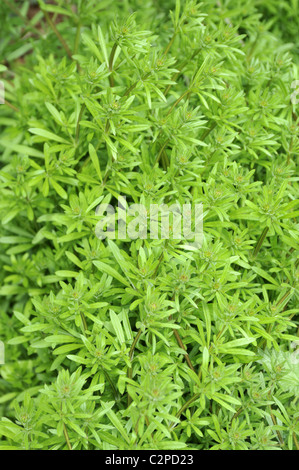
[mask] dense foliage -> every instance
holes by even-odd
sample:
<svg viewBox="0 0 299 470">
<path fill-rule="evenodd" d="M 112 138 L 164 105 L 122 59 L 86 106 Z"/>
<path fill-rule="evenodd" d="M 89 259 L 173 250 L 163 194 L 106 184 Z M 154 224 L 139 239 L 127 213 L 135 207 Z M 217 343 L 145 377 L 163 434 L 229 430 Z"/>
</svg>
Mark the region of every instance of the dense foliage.
<svg viewBox="0 0 299 470">
<path fill-rule="evenodd" d="M 1 27 L 1 80 L 5 83 L 6 103 L 0 106 L 1 192 L 0 258 L 1 268 L 0 338 L 5 348 L 5 363 L 0 366 L 0 449 L 299 449 L 298 268 L 298 106 L 291 98 L 293 81 L 298 80 L 298 0 L 207 0 L 203 2 L 164 0 L 58 0 L 54 2 L 3 0 L 0 5 Z M 115 204 L 119 194 L 144 205 L 178 202 L 204 203 L 204 238 L 201 250 L 185 250 L 182 241 L 170 239 L 101 240 L 96 237 L 96 206 L 101 202 Z"/>
</svg>

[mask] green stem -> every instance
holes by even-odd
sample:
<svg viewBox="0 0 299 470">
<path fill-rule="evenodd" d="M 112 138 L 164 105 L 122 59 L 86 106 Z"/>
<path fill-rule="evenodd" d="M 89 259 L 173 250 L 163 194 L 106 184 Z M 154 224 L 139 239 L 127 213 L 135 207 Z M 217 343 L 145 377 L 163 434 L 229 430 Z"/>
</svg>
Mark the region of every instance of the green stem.
<svg viewBox="0 0 299 470">
<path fill-rule="evenodd" d="M 113 65 L 115 54 L 119 43 L 115 42 L 112 48 L 109 59 L 109 69 L 111 73 L 109 76 L 109 82 L 111 87 L 114 87 L 114 79 L 112 74 L 113 72 Z"/>
<path fill-rule="evenodd" d="M 277 426 L 277 424 L 276 418 L 273 414 L 271 405 L 269 406 L 270 410 L 270 414 L 272 422 L 274 426 Z M 284 442 L 281 434 L 279 430 L 276 430 L 276 433 L 281 446 L 282 447 L 284 447 Z"/>
<path fill-rule="evenodd" d="M 129 357 L 130 361 L 132 361 L 134 353 L 135 348 L 140 337 L 142 333 L 142 331 L 143 330 L 139 329 L 136 336 L 135 337 L 130 349 L 129 353 Z M 127 372 L 127 376 L 130 380 L 132 377 L 132 367 L 129 367 Z M 128 393 L 128 406 L 131 404 L 132 400 L 132 399 Z"/>
<path fill-rule="evenodd" d="M 183 73 L 183 69 L 191 62 L 202 49 L 201 47 L 197 49 L 196 49 L 190 58 L 181 63 L 177 68 L 178 72 L 175 73 L 171 79 L 172 81 L 176 81 L 182 74 Z M 164 96 L 166 96 L 173 85 L 174 84 L 169 84 L 166 88 L 164 92 Z"/>
<path fill-rule="evenodd" d="M 106 186 L 105 185 L 108 179 L 109 175 L 111 171 L 112 170 L 107 170 L 103 180 L 102 186 Z"/>
<path fill-rule="evenodd" d="M 277 302 L 275 306 L 276 308 L 280 305 L 289 297 L 292 292 L 292 289 L 289 289 L 283 297 Z M 263 338 L 261 342 L 261 348 L 263 347 L 265 350 L 267 343 L 267 339 Z M 271 325 L 268 325 L 267 330 L 266 330 L 268 334 L 272 334 L 271 333 L 273 329 L 273 324 L 269 324 Z M 290 299 L 289 299 L 284 307 L 284 311 L 285 310 Z M 290 319 L 291 320 L 292 316 Z"/>
<path fill-rule="evenodd" d="M 260 37 L 258 32 L 255 40 L 256 41 L 254 41 L 252 46 L 250 50 L 247 55 L 247 61 L 249 62 L 253 54 L 255 48 L 258 43 Z"/>
<path fill-rule="evenodd" d="M 88 328 L 85 316 L 84 316 L 83 312 L 80 312 L 81 319 L 83 324 L 83 328 L 85 332 Z"/>
<path fill-rule="evenodd" d="M 163 250 L 162 251 L 158 260 L 158 263 L 153 274 L 153 277 L 156 278 L 158 270 L 160 266 L 162 261 L 163 261 L 165 251 L 166 251 L 168 244 L 168 239 L 166 239 Z"/>
<path fill-rule="evenodd" d="M 81 107 L 77 122 L 76 129 L 76 142 L 78 142 L 80 130 L 80 122 L 82 118 L 84 111 L 86 107 L 85 103 L 83 103 Z"/>
<path fill-rule="evenodd" d="M 269 229 L 269 227 L 265 227 L 258 241 L 253 254 L 253 258 L 255 258 L 260 250 L 261 247 Z"/>
<path fill-rule="evenodd" d="M 65 423 L 63 423 L 63 431 L 65 439 L 67 444 L 68 450 L 72 450 L 72 448 L 69 437 L 67 429 Z"/>
<path fill-rule="evenodd" d="M 226 330 L 227 326 L 225 325 L 224 325 L 219 332 L 218 332 L 214 343 L 217 344 L 217 342 Z M 202 373 L 202 368 L 201 365 L 198 374 L 199 379 L 201 379 Z M 208 349 L 209 353 L 211 352 L 213 345 L 213 343 L 211 343 Z"/>
<path fill-rule="evenodd" d="M 42 10 L 46 20 L 49 25 L 59 40 L 66 52 L 69 58 L 72 59 L 72 53 L 69 47 L 64 39 L 58 30 L 56 26 L 53 22 L 50 16 L 47 11 L 42 9 L 42 6 L 41 8 Z"/>
<path fill-rule="evenodd" d="M 299 443 L 296 436 L 295 432 L 293 432 L 293 439 L 297 450 L 299 450 Z"/>
<path fill-rule="evenodd" d="M 243 410 L 243 408 L 240 408 L 233 416 L 231 421 L 232 421 L 238 417 L 241 413 Z"/>
<path fill-rule="evenodd" d="M 162 157 L 162 161 L 163 169 L 166 170 L 169 166 L 170 165 L 168 157 L 166 152 L 164 149 Z"/>
<path fill-rule="evenodd" d="M 180 348 L 186 351 L 186 348 L 177 330 L 175 328 L 174 331 L 174 335 Z M 189 356 L 187 352 L 186 353 L 185 355 L 184 353 L 184 357 L 190 369 L 195 372 L 195 370 L 193 366 Z M 170 316 L 170 320 L 172 319 Z"/>
<path fill-rule="evenodd" d="M 108 372 L 103 368 L 102 367 L 103 372 L 113 391 L 113 394 L 116 402 L 117 401 L 119 400 L 119 394 Z"/>
<path fill-rule="evenodd" d="M 76 54 L 78 50 L 80 38 L 81 26 L 81 25 L 79 22 L 77 27 L 76 34 L 74 48 L 74 54 Z"/>
<path fill-rule="evenodd" d="M 197 393 L 186 402 L 177 413 L 176 416 L 176 418 L 179 418 L 182 413 L 195 401 L 199 398 L 200 398 L 201 394 L 199 393 Z M 172 430 L 176 425 L 176 423 L 174 423 L 171 427 Z"/>
<path fill-rule="evenodd" d="M 177 34 L 177 31 L 175 31 L 166 48 L 164 52 L 164 56 L 165 54 L 166 56 L 169 51 L 172 45 Z"/>
<path fill-rule="evenodd" d="M 191 92 L 188 88 L 175 102 L 169 110 L 166 116 L 170 116 L 169 115 L 175 107 L 184 97 L 191 93 Z"/>
<path fill-rule="evenodd" d="M 291 164 L 290 163 L 291 156 L 293 147 L 293 138 L 292 136 L 288 152 L 287 159 L 287 165 Z"/>
<path fill-rule="evenodd" d="M 168 138 L 160 149 L 159 154 L 158 154 L 154 163 L 154 166 L 159 162 L 162 154 L 166 146 L 170 139 Z"/>
<path fill-rule="evenodd" d="M 137 333 L 136 337 L 135 337 L 130 349 L 129 356 L 130 361 L 132 361 L 134 353 L 135 348 L 140 337 L 142 333 L 142 332 L 141 328 L 140 328 Z"/>
<path fill-rule="evenodd" d="M 123 96 L 123 97 L 128 96 L 131 92 L 137 85 L 140 82 L 138 81 L 143 81 L 150 76 L 151 72 L 146 73 L 140 80 L 138 80 L 129 87 L 125 92 Z"/>
<path fill-rule="evenodd" d="M 210 128 L 206 129 L 206 130 L 203 134 L 200 139 L 202 141 L 204 141 L 206 138 L 210 133 L 211 132 L 213 131 L 216 126 L 216 122 L 214 122 L 211 126 Z"/>
<path fill-rule="evenodd" d="M 189 356 L 187 352 L 187 350 L 177 330 L 175 328 L 174 330 L 174 335 L 179 346 L 179 347 L 185 351 L 184 358 L 186 361 L 190 369 L 196 373 Z M 171 314 L 169 317 L 169 321 L 173 321 L 173 318 Z M 172 298 L 172 302 L 175 298 L 175 293 Z"/>
<path fill-rule="evenodd" d="M 5 99 L 5 105 L 6 105 L 16 112 L 19 112 L 19 109 L 17 108 Z"/>
<path fill-rule="evenodd" d="M 283 297 L 277 302 L 276 307 L 278 307 L 280 305 L 288 298 L 292 291 L 292 289 L 289 289 Z"/>
</svg>

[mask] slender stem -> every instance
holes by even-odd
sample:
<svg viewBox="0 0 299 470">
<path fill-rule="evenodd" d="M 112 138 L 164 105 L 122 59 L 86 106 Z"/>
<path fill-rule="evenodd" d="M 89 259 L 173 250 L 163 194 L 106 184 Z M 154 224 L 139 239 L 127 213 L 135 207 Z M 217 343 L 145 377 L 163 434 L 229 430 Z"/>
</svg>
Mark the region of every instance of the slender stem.
<svg viewBox="0 0 299 470">
<path fill-rule="evenodd" d="M 47 11 L 41 8 L 47 22 L 57 37 L 65 50 L 69 58 L 72 59 L 72 53 L 69 47 L 64 39 L 58 30 Z"/>
<path fill-rule="evenodd" d="M 103 368 L 102 367 L 103 372 L 113 391 L 113 394 L 116 401 L 119 399 L 119 394 L 108 372 Z"/>
<path fill-rule="evenodd" d="M 109 375 L 105 369 L 103 368 L 102 367 L 103 372 L 111 387 L 112 388 L 115 399 L 117 400 L 119 399 L 119 395 L 117 390 L 114 385 Z M 85 333 L 85 332 L 88 328 L 85 316 L 84 316 L 83 312 L 80 312 L 80 315 L 83 323 L 84 335 Z"/>
<path fill-rule="evenodd" d="M 166 116 L 170 116 L 169 115 L 177 104 L 179 104 L 180 101 L 186 96 L 192 92 L 188 89 L 175 101 L 175 102 L 169 110 Z"/>
<path fill-rule="evenodd" d="M 129 357 L 130 361 L 132 361 L 134 353 L 135 348 L 140 337 L 142 333 L 142 331 L 143 330 L 139 329 L 136 336 L 135 337 L 130 349 L 129 353 Z M 131 379 L 132 377 L 132 367 L 129 367 L 127 373 L 127 377 Z M 132 400 L 129 394 L 128 395 L 128 406 L 131 404 Z"/>
<path fill-rule="evenodd" d="M 183 73 L 183 69 L 191 62 L 202 49 L 201 47 L 197 49 L 196 49 L 190 58 L 181 63 L 177 69 L 179 71 L 175 73 L 171 79 L 172 81 L 176 81 L 182 74 Z M 164 92 L 164 96 L 166 96 L 173 85 L 174 84 L 169 84 L 166 88 Z"/>
<path fill-rule="evenodd" d="M 78 142 L 80 130 L 80 122 L 81 120 L 86 106 L 84 102 L 81 106 L 80 112 L 78 118 L 76 128 L 76 142 Z"/>
<path fill-rule="evenodd" d="M 292 152 L 293 146 L 293 138 L 292 136 L 288 152 L 287 159 L 287 165 L 291 164 L 290 163 L 290 160 Z"/>
<path fill-rule="evenodd" d="M 164 149 L 162 157 L 162 161 L 163 169 L 166 171 L 170 164 L 168 157 L 168 156 L 165 150 Z"/>
<path fill-rule="evenodd" d="M 141 416 L 142 415 L 139 415 L 134 429 L 135 431 L 136 437 L 135 442 L 134 444 L 136 445 L 138 441 L 138 427 Z"/>
<path fill-rule="evenodd" d="M 111 171 L 112 170 L 107 170 L 107 171 L 104 177 L 103 181 L 102 186 L 106 186 L 105 185 L 108 179 L 109 175 Z"/>
<path fill-rule="evenodd" d="M 76 32 L 74 48 L 74 54 L 76 54 L 78 50 L 80 38 L 81 29 L 81 25 L 82 24 L 78 23 Z"/>
<path fill-rule="evenodd" d="M 215 342 L 215 345 L 225 331 L 227 327 L 225 324 L 217 334 Z M 198 374 L 199 379 L 201 379 L 202 373 L 202 368 L 201 365 Z M 209 346 L 208 350 L 210 354 L 213 344 L 212 342 Z"/>
<path fill-rule="evenodd" d="M 199 393 L 197 393 L 186 402 L 177 413 L 176 416 L 176 418 L 179 418 L 182 413 L 195 401 L 199 398 L 200 398 L 201 394 Z M 173 425 L 171 427 L 172 430 L 176 425 L 176 423 L 173 423 Z"/>
<path fill-rule="evenodd" d="M 67 444 L 68 450 L 72 450 L 72 448 L 69 437 L 67 429 L 65 423 L 63 423 L 63 431 L 65 439 Z"/>
<path fill-rule="evenodd" d="M 166 55 L 170 49 L 172 45 L 177 34 L 177 32 L 175 31 L 171 39 L 166 48 L 164 52 L 164 55 Z"/>
<path fill-rule="evenodd" d="M 182 73 L 182 71 L 180 71 L 173 75 L 174 76 L 170 79 L 173 81 L 176 81 L 180 76 Z M 165 97 L 167 95 L 170 89 L 173 85 L 174 84 L 169 84 L 165 89 L 163 93 Z"/>
<path fill-rule="evenodd" d="M 276 307 L 278 307 L 280 305 L 288 298 L 292 291 L 292 289 L 289 289 L 283 297 L 277 302 Z"/>
<path fill-rule="evenodd" d="M 191 92 L 191 90 L 187 89 L 174 103 L 168 112 L 166 116 L 168 117 L 175 107 L 184 97 L 189 95 Z M 158 154 L 154 163 L 155 166 L 159 161 L 164 150 L 167 144 L 170 140 L 170 138 L 168 138 L 160 149 L 159 154 Z M 204 140 L 205 137 L 213 130 L 216 125 L 216 123 L 213 123 L 210 129 L 208 129 L 206 133 L 203 135 L 201 139 Z"/>
<path fill-rule="evenodd" d="M 132 90 L 136 87 L 139 81 L 137 81 L 129 87 L 125 92 L 123 95 L 124 97 L 129 95 Z"/>
<path fill-rule="evenodd" d="M 178 26 L 177 26 L 167 46 L 163 54 L 165 55 L 163 56 L 167 55 L 167 54 L 169 51 L 178 33 L 178 29 L 179 30 Z"/>
<path fill-rule="evenodd" d="M 116 41 L 113 46 L 110 54 L 109 61 L 109 69 L 111 73 L 109 76 L 109 82 L 111 87 L 114 87 L 114 79 L 112 73 L 113 75 L 113 64 L 115 55 L 118 45 L 117 41 Z"/>
<path fill-rule="evenodd" d="M 116 51 L 118 44 L 119 43 L 115 42 L 112 48 L 109 59 L 109 70 L 112 71 L 113 69 L 113 64 Z"/>
<path fill-rule="evenodd" d="M 276 430 L 276 433 L 280 443 L 281 447 L 285 446 L 284 445 L 284 442 L 281 434 L 279 430 Z M 276 418 L 273 414 L 272 412 L 272 408 L 270 404 L 270 413 L 271 419 L 273 423 L 274 426 L 278 425 L 277 424 Z"/>
<path fill-rule="evenodd" d="M 16 112 L 19 112 L 19 109 L 13 105 L 5 99 L 5 105 L 6 105 Z"/>
<path fill-rule="evenodd" d="M 187 350 L 177 330 L 175 328 L 174 330 L 174 335 L 179 346 L 179 347 L 185 351 L 184 358 L 186 361 L 190 369 L 196 373 L 189 356 L 187 352 Z M 169 321 L 173 321 L 173 318 L 171 314 L 169 317 Z M 172 298 L 173 301 L 175 297 L 175 293 Z"/>
<path fill-rule="evenodd" d="M 253 54 L 255 48 L 259 41 L 260 35 L 259 37 L 259 33 L 258 32 L 255 40 L 256 41 L 254 41 L 250 50 L 247 55 L 247 58 L 246 58 L 248 62 L 249 62 Z"/>
<path fill-rule="evenodd" d="M 132 361 L 134 353 L 135 348 L 140 337 L 142 333 L 142 332 L 141 328 L 140 328 L 137 333 L 136 337 L 135 337 L 131 347 L 130 350 L 129 355 L 130 361 Z"/>
<path fill-rule="evenodd" d="M 174 331 L 174 335 L 180 348 L 186 351 L 186 348 L 177 330 L 175 328 Z M 184 353 L 184 357 L 190 369 L 194 371 L 195 373 L 195 370 L 193 366 L 189 356 L 187 352 L 186 353 L 185 355 Z"/>
<path fill-rule="evenodd" d="M 146 80 L 146 78 L 148 78 L 150 76 L 151 72 L 146 73 L 140 80 L 139 80 L 138 80 L 129 87 L 125 92 L 123 96 L 124 96 L 124 97 L 129 95 L 132 90 L 136 87 L 139 82 L 140 81 Z"/>
<path fill-rule="evenodd" d="M 80 312 L 81 319 L 83 324 L 83 328 L 85 332 L 88 328 L 85 316 L 84 316 L 83 312 Z"/>
<path fill-rule="evenodd" d="M 210 128 L 206 129 L 206 130 L 203 134 L 200 139 L 201 139 L 203 142 L 206 138 L 212 131 L 216 126 L 216 122 L 214 122 L 211 126 Z"/>
<path fill-rule="evenodd" d="M 253 258 L 255 258 L 260 250 L 261 247 L 269 229 L 269 227 L 265 227 L 258 241 L 253 254 Z"/>
<path fill-rule="evenodd" d="M 167 238 L 164 244 L 164 248 L 163 248 L 159 258 L 158 261 L 158 263 L 153 274 L 153 278 L 156 278 L 158 270 L 160 266 L 162 261 L 163 261 L 165 251 L 166 251 L 168 244 L 168 240 Z"/>
<path fill-rule="evenodd" d="M 293 439 L 297 450 L 299 450 L 299 443 L 297 439 L 296 434 L 297 433 L 293 432 Z"/>
<path fill-rule="evenodd" d="M 238 417 L 241 413 L 243 410 L 243 408 L 240 408 L 233 416 L 231 421 L 232 421 Z"/>
<path fill-rule="evenodd" d="M 159 162 L 162 154 L 166 146 L 170 139 L 168 138 L 160 149 L 159 154 L 158 154 L 154 163 L 154 166 Z"/>
<path fill-rule="evenodd" d="M 280 300 L 276 303 L 275 307 L 277 308 L 278 307 L 289 297 L 292 292 L 292 289 L 289 289 Z M 263 338 L 261 341 L 261 348 L 262 346 L 265 350 L 267 343 L 267 339 Z M 271 334 L 272 331 L 274 326 L 272 325 L 274 324 L 269 324 L 267 328 L 267 333 L 270 334 Z M 284 310 L 286 310 L 287 306 L 288 303 L 290 299 L 289 298 L 284 307 Z M 291 321 L 292 317 L 292 315 L 290 318 Z"/>
</svg>

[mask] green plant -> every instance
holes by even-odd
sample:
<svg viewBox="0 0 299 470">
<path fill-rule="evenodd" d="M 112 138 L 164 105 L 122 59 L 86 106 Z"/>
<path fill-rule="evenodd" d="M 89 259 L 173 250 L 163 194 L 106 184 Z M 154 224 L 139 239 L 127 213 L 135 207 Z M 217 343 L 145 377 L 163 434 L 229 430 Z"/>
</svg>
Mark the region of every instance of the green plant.
<svg viewBox="0 0 299 470">
<path fill-rule="evenodd" d="M 261 449 L 299 449 L 298 364 L 295 348 L 298 341 L 298 165 L 298 105 L 291 102 L 291 83 L 299 77 L 297 48 L 290 41 L 295 40 L 298 2 L 271 2 L 259 0 L 185 1 L 89 1 L 23 2 L 4 0 L 0 8 L 5 21 L 1 35 L 1 79 L 4 83 L 6 104 L 0 106 L 1 188 L 0 264 L 1 278 L 0 337 L 5 346 L 5 364 L 0 365 L 0 449 Z M 178 239 L 99 240 L 94 232 L 99 219 L 94 210 L 100 202 L 114 204 L 121 194 L 131 203 L 156 204 L 179 202 L 204 204 L 204 237 L 201 249 L 188 251 Z M 293 16 L 292 26 L 278 33 L 277 26 L 283 23 L 281 8 Z"/>
</svg>

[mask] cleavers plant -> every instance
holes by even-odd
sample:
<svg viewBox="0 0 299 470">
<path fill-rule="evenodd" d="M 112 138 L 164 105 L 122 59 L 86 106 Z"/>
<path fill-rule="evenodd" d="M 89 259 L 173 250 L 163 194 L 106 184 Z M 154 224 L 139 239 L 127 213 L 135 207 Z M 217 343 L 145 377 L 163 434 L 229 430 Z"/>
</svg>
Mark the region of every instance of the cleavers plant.
<svg viewBox="0 0 299 470">
<path fill-rule="evenodd" d="M 0 449 L 98 449 L 299 450 L 298 268 L 298 141 L 299 104 L 291 98 L 293 82 L 299 79 L 298 51 L 299 0 L 206 0 L 201 3 L 191 0 L 79 0 L 33 1 L 1 0 L 0 72 L 5 88 L 5 104 L 0 106 L 0 216 L 0 338 L 5 348 L 5 363 L 0 366 Z M 95 230 L 98 219 L 95 210 L 99 202 L 115 204 L 121 194 L 128 202 L 145 204 L 202 203 L 204 211 L 204 235 L 201 250 L 186 250 L 181 241 L 157 239 L 98 239 Z"/>
</svg>

